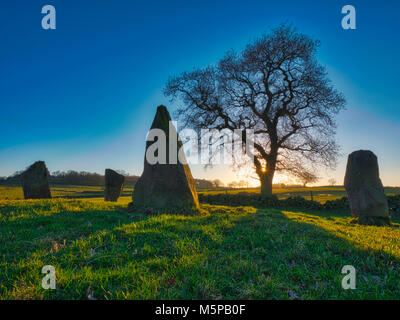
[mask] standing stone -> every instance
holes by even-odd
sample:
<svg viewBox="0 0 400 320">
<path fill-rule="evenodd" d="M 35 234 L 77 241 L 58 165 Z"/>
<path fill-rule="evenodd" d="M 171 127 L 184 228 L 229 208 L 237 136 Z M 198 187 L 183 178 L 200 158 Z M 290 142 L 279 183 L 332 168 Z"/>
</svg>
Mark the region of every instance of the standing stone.
<svg viewBox="0 0 400 320">
<path fill-rule="evenodd" d="M 390 225 L 390 219 L 387 200 L 382 183 L 379 177 L 379 171 L 377 158 L 373 152 L 366 150 L 360 150 L 352 153 L 348 156 L 347 166 L 345 175 L 344 186 L 348 195 L 352 215 L 358 218 L 358 223 L 368 225 Z"/>
<path fill-rule="evenodd" d="M 22 175 L 22 183 L 24 195 L 24 199 L 46 199 L 51 198 L 51 194 L 48 181 L 49 173 L 47 168 L 45 162 L 41 161 L 37 161 L 28 168 Z"/>
<path fill-rule="evenodd" d="M 114 202 L 118 201 L 118 199 L 122 191 L 124 185 L 125 177 L 122 175 L 110 169 L 106 169 L 105 172 L 105 201 L 110 201 Z"/>
<path fill-rule="evenodd" d="M 132 205 L 135 209 L 144 207 L 156 209 L 167 209 L 168 212 L 175 213 L 184 213 L 188 210 L 195 209 L 199 207 L 198 197 L 194 181 L 189 167 L 186 161 L 184 154 L 181 154 L 180 159 L 184 159 L 184 164 L 179 161 L 178 152 L 182 145 L 181 141 L 177 138 L 177 133 L 175 127 L 170 123 L 171 119 L 169 112 L 165 106 L 159 106 L 152 124 L 151 129 L 160 129 L 165 133 L 166 139 L 165 154 L 166 163 L 160 163 L 150 164 L 146 156 L 149 147 L 156 142 L 150 141 L 146 141 L 146 150 L 143 173 L 135 185 L 132 197 L 133 201 Z M 171 150 L 174 154 L 169 154 L 169 148 L 170 140 L 175 139 L 177 147 L 176 150 Z M 172 159 L 177 159 L 176 163 L 170 163 Z M 159 150 L 156 152 L 163 152 Z"/>
</svg>

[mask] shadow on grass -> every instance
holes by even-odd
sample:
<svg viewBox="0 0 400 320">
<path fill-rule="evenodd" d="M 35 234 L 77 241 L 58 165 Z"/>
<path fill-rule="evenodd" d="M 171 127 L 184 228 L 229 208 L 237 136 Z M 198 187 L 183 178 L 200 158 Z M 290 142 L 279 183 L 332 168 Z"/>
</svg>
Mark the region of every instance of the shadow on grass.
<svg viewBox="0 0 400 320">
<path fill-rule="evenodd" d="M 287 218 L 285 211 L 295 212 L 291 210 L 258 209 L 256 214 L 240 218 L 233 228 L 227 230 L 224 235 L 225 242 L 214 248 L 219 261 L 218 265 L 227 267 L 223 272 L 229 281 L 216 283 L 215 288 L 225 288 L 221 295 L 227 298 L 252 299 L 281 299 L 287 298 L 294 299 L 299 298 L 303 299 L 378 298 L 398 298 L 400 286 L 399 278 L 395 275 L 400 269 L 400 260 L 393 255 L 383 251 L 368 248 L 368 243 L 362 243 L 365 249 L 354 242 L 343 238 L 331 231 L 313 224 L 313 215 L 309 216 L 306 223 Z M 344 265 L 353 265 L 357 270 L 358 290 L 343 290 L 341 286 L 342 275 L 341 270 Z M 324 211 L 321 217 L 325 219 L 327 215 Z M 363 236 L 359 234 L 355 234 L 354 238 Z M 314 211 L 315 219 L 319 216 Z"/>
<path fill-rule="evenodd" d="M 1 250 L 6 261 L 12 264 L 2 276 L 7 287 L 15 285 L 15 281 L 28 272 L 38 272 L 33 281 L 40 282 L 39 270 L 32 270 L 45 264 L 54 265 L 59 273 L 57 290 L 40 293 L 47 299 L 86 299 L 88 285 L 92 288 L 97 298 L 119 299 L 123 298 L 136 299 L 277 299 L 398 298 L 400 262 L 396 256 L 383 250 L 371 249 L 366 242 L 363 248 L 333 232 L 313 224 L 313 218 L 327 220 L 326 212 L 307 212 L 307 222 L 297 221 L 285 211 L 302 216 L 301 211 L 259 208 L 233 208 L 213 206 L 212 215 L 187 217 L 169 215 L 145 216 L 113 211 L 94 210 L 82 212 L 64 212 L 48 216 L 40 216 L 1 227 Z M 357 290 L 343 290 L 341 286 L 342 275 L 341 270 L 344 265 L 353 265 L 357 270 Z M 22 261 L 36 259 L 41 263 L 28 266 Z M 55 241 L 62 243 L 57 251 L 50 244 Z M 67 245 L 61 246 L 64 238 Z"/>
</svg>

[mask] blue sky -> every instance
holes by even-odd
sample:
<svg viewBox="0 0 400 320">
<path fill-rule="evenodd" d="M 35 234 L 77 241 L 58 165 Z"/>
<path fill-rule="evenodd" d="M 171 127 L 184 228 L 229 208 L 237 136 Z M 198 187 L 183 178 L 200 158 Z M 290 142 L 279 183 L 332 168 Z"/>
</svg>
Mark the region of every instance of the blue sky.
<svg viewBox="0 0 400 320">
<path fill-rule="evenodd" d="M 344 93 L 348 103 L 347 110 L 339 115 L 338 139 L 343 153 L 336 171 L 321 171 L 321 184 L 333 177 L 342 182 L 347 154 L 357 149 L 370 149 L 378 155 L 382 179 L 385 185 L 400 185 L 400 92 L 399 88 L 400 26 L 399 17 L 400 5 L 398 1 L 278 1 L 225 1 L 220 0 L 208 1 L 129 1 L 81 0 L 11 1 L 2 1 L 0 13 L 0 176 L 6 176 L 24 168 L 36 160 L 45 160 L 51 172 L 67 169 L 103 172 L 106 167 L 125 170 L 134 174 L 141 174 L 143 164 L 144 140 L 158 104 L 166 104 L 172 112 L 174 108 L 162 94 L 162 90 L 169 76 L 216 62 L 229 48 L 240 50 L 251 40 L 282 22 L 290 22 L 302 32 L 321 41 L 318 59 L 326 66 L 336 88 Z M 49 3 L 56 8 L 57 30 L 42 30 L 41 25 L 41 7 Z M 350 3 L 356 8 L 357 30 L 343 30 L 341 26 L 341 7 Z M 205 171 L 196 166 L 193 171 L 195 177 L 214 178 L 218 176 L 226 182 L 237 179 L 227 167 Z"/>
</svg>

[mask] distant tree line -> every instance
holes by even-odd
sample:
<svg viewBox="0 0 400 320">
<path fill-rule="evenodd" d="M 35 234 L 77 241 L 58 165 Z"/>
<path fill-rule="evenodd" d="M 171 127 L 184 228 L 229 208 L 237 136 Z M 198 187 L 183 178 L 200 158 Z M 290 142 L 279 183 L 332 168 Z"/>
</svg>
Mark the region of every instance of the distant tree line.
<svg viewBox="0 0 400 320">
<path fill-rule="evenodd" d="M 50 174 L 49 181 L 50 185 L 66 185 L 89 186 L 104 186 L 104 175 L 83 171 L 79 172 L 70 170 L 68 171 L 57 171 Z M 210 180 L 204 179 L 195 179 L 195 184 L 197 189 L 213 189 L 217 188 L 232 189 L 241 189 L 250 187 L 249 182 L 244 180 L 230 182 L 226 185 L 219 179 Z M 8 177 L 0 177 L 0 185 L 20 185 L 22 175 L 23 171 L 18 171 Z M 302 185 L 292 183 L 286 184 L 282 183 L 274 184 L 273 188 L 299 187 L 308 183 L 313 183 L 319 179 L 313 175 L 309 176 L 305 176 L 301 181 Z M 130 187 L 134 186 L 139 178 L 139 176 L 131 175 L 123 170 L 115 170 L 119 173 L 125 176 L 125 185 Z M 333 186 L 337 183 L 335 179 L 330 179 L 329 184 Z"/>
<path fill-rule="evenodd" d="M 71 185 L 94 186 L 104 186 L 104 175 L 83 171 L 78 172 L 73 170 L 67 171 L 57 171 L 50 174 L 49 181 L 50 185 Z M 0 183 L 10 185 L 19 185 L 23 171 L 17 171 L 12 175 L 8 177 L 0 177 Z M 129 175 L 123 171 L 118 171 L 125 176 L 125 184 L 129 186 L 133 186 L 137 181 L 139 177 L 134 175 Z"/>
<path fill-rule="evenodd" d="M 58 171 L 50 173 L 49 181 L 50 185 L 67 185 L 90 186 L 104 186 L 105 179 L 103 175 L 97 173 L 93 173 L 84 171 L 77 172 L 77 171 L 70 170 L 68 171 Z M 219 188 L 225 186 L 218 178 L 212 181 L 204 179 L 195 179 L 195 184 L 198 189 L 202 189 Z M 5 185 L 20 185 L 22 175 L 24 171 L 18 171 L 8 177 L 0 177 L 0 184 Z M 134 175 L 130 175 L 126 172 L 122 170 L 118 170 L 116 171 L 125 176 L 125 186 L 134 186 L 139 178 L 139 176 Z"/>
</svg>

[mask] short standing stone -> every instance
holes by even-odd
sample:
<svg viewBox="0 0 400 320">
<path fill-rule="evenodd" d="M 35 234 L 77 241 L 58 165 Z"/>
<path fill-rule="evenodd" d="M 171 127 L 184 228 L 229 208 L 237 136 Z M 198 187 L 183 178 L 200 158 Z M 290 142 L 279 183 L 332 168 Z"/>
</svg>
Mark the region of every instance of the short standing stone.
<svg viewBox="0 0 400 320">
<path fill-rule="evenodd" d="M 177 139 L 177 134 L 174 126 L 169 126 L 171 119 L 168 111 L 165 106 L 159 106 L 152 124 L 151 129 L 160 129 L 165 133 L 166 139 L 166 163 L 160 163 L 150 164 L 145 157 L 143 173 L 135 185 L 133 195 L 133 207 L 138 208 L 143 207 L 157 209 L 166 209 L 166 211 L 173 213 L 184 213 L 199 207 L 198 197 L 194 181 L 189 167 L 183 154 L 180 159 L 185 161 L 176 160 L 176 163 L 170 163 L 172 158 L 179 159 L 178 155 L 178 151 L 182 145 L 181 140 L 176 140 L 177 144 L 177 150 L 173 150 L 174 154 L 169 155 L 169 147 L 170 139 Z M 149 147 L 153 142 L 148 141 L 146 144 L 146 154 Z"/>
<path fill-rule="evenodd" d="M 125 177 L 122 175 L 110 169 L 106 169 L 105 172 L 105 201 L 111 201 L 115 202 L 119 200 L 118 199 L 122 191 L 124 185 Z"/>
<path fill-rule="evenodd" d="M 24 195 L 24 199 L 44 199 L 51 198 L 51 194 L 48 180 L 49 174 L 45 162 L 41 161 L 37 161 L 28 168 L 22 175 L 22 183 Z"/>
<path fill-rule="evenodd" d="M 366 150 L 360 150 L 352 153 L 348 156 L 347 166 L 345 175 L 344 186 L 347 192 L 352 215 L 358 218 L 358 223 L 369 225 L 390 225 L 390 220 L 387 199 L 384 193 L 384 189 L 381 181 L 379 177 L 379 171 L 377 158 L 373 152 Z"/>
</svg>

